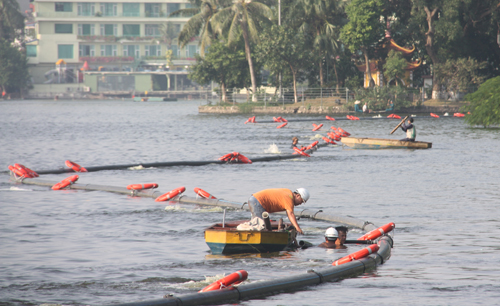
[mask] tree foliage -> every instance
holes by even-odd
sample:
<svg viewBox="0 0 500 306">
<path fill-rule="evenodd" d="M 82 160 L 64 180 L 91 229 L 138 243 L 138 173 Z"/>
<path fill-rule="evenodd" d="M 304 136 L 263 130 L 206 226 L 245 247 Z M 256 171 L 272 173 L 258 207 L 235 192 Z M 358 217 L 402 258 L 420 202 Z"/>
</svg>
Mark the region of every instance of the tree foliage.
<svg viewBox="0 0 500 306">
<path fill-rule="evenodd" d="M 24 53 L 23 53 L 17 48 L 12 46 L 9 42 L 0 40 L 0 91 L 12 92 L 27 88 L 29 85 L 29 75 L 27 65 L 27 59 Z"/>
<path fill-rule="evenodd" d="M 396 85 L 399 85 L 398 79 L 403 79 L 405 73 L 405 69 L 407 66 L 407 61 L 405 60 L 400 52 L 396 52 L 392 49 L 389 53 L 384 65 L 384 74 L 388 82 L 394 78 Z"/>
<path fill-rule="evenodd" d="M 306 37 L 301 33 L 297 33 L 288 27 L 282 27 L 274 25 L 264 31 L 261 35 L 261 42 L 256 49 L 257 53 L 268 69 L 276 74 L 283 71 L 285 69 L 290 71 L 293 79 L 294 97 L 294 101 L 297 102 L 297 97 L 296 78 L 299 71 L 307 67 L 312 63 L 310 55 L 307 51 Z"/>
<path fill-rule="evenodd" d="M 466 115 L 465 120 L 470 126 L 481 125 L 484 127 L 488 127 L 492 125 L 500 125 L 500 76 L 497 77 L 490 79 L 482 84 L 476 92 L 466 95 L 464 100 L 471 102 L 466 106 L 461 110 L 471 113 Z"/>
<path fill-rule="evenodd" d="M 6 40 L 12 43 L 16 38 L 18 39 L 23 36 L 24 21 L 24 17 L 20 12 L 20 8 L 19 3 L 15 0 L 0 0 L 0 40 Z"/>
<path fill-rule="evenodd" d="M 441 84 L 445 86 L 447 90 L 454 91 L 466 91 L 470 86 L 479 85 L 484 81 L 484 75 L 479 74 L 481 69 L 485 68 L 486 63 L 481 63 L 474 59 L 470 58 L 466 59 L 464 58 L 460 58 L 456 60 L 448 60 L 444 63 L 436 65 L 434 69 L 435 76 L 441 80 Z"/>
</svg>

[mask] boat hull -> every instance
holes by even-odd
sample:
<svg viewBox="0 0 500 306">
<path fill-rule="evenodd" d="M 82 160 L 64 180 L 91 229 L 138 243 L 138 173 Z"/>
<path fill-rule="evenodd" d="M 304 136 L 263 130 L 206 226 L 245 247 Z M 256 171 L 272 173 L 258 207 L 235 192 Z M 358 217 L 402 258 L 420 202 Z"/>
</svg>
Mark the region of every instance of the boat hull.
<svg viewBox="0 0 500 306">
<path fill-rule="evenodd" d="M 271 231 L 253 231 L 245 230 L 241 231 L 236 229 L 237 225 L 246 221 L 239 221 L 226 224 L 223 228 L 221 224 L 216 224 L 205 230 L 205 241 L 211 250 L 212 254 L 231 254 L 254 253 L 266 253 L 282 251 L 293 244 L 293 240 L 295 236 L 295 230 Z"/>
<path fill-rule="evenodd" d="M 342 137 L 341 140 L 342 143 L 347 146 L 356 149 L 427 149 L 432 148 L 432 143 L 428 142 L 414 141 L 404 141 L 392 139 L 365 138 L 364 138 Z"/>
</svg>

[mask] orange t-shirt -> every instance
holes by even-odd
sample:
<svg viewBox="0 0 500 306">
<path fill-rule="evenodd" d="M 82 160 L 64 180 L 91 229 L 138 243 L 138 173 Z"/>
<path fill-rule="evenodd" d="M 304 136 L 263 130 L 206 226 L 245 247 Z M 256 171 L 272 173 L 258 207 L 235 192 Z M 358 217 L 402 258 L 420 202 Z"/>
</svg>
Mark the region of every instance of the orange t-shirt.
<svg viewBox="0 0 500 306">
<path fill-rule="evenodd" d="M 260 191 L 252 195 L 260 202 L 260 203 L 267 212 L 271 213 L 283 211 L 292 211 L 293 213 L 294 207 L 293 193 L 291 190 L 284 188 L 277 188 L 275 189 L 268 189 Z"/>
</svg>

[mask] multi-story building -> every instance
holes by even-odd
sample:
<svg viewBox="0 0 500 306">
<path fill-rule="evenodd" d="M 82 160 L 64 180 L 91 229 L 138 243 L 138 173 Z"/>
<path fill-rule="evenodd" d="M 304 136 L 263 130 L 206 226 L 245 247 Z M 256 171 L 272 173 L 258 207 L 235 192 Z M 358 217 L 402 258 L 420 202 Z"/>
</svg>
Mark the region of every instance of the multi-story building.
<svg viewBox="0 0 500 306">
<path fill-rule="evenodd" d="M 87 62 L 91 70 L 110 71 L 138 71 L 144 63 L 172 71 L 183 70 L 194 62 L 194 55 L 199 52 L 197 39 L 182 49 L 178 47 L 176 38 L 189 17 L 168 17 L 172 12 L 189 7 L 189 0 L 147 0 L 147 2 L 139 2 L 132 0 L 109 0 L 102 2 L 83 0 L 33 0 L 36 39 L 27 45 L 27 54 L 29 59 L 30 71 L 35 84 L 45 83 L 50 77 L 50 71 L 56 69 L 56 63 L 63 61 L 73 76 Z M 169 68 L 166 56 L 170 49 L 173 62 Z M 75 76 L 75 83 L 79 78 Z"/>
</svg>

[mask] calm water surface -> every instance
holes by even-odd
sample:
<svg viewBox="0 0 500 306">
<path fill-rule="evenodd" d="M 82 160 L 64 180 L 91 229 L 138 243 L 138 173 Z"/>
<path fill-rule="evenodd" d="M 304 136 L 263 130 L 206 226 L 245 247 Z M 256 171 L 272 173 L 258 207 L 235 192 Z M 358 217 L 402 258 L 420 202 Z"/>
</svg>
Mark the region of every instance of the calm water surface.
<svg viewBox="0 0 500 306">
<path fill-rule="evenodd" d="M 46 187 L 12 184 L 7 173 L 8 165 L 21 163 L 35 170 L 55 169 L 63 166 L 66 159 L 88 166 L 188 160 L 213 160 L 235 150 L 249 157 L 264 156 L 274 143 L 282 153 L 290 153 L 291 138 L 296 135 L 305 146 L 316 139 L 310 122 L 290 122 L 286 128 L 276 129 L 276 124 L 243 124 L 250 115 L 228 116 L 197 114 L 199 102 L 139 103 L 120 101 L 67 102 L 62 101 L 0 102 L 0 305 L 38 305 L 46 303 L 70 305 L 97 305 L 155 299 L 169 293 L 181 295 L 195 292 L 212 282 L 212 277 L 244 269 L 249 272 L 249 281 L 267 280 L 326 266 L 357 247 L 334 251 L 315 248 L 266 256 L 253 255 L 228 257 L 211 255 L 203 237 L 204 228 L 222 220 L 222 209 L 160 203 L 148 198 L 136 198 L 104 192 L 53 191 Z M 239 165 L 219 165 L 104 171 L 81 174 L 79 183 L 125 186 L 134 183 L 156 182 L 164 192 L 185 185 L 187 195 L 194 196 L 193 187 L 200 187 L 225 200 L 244 202 L 254 192 L 271 187 L 308 188 L 313 196 L 304 208 L 321 210 L 333 214 L 348 215 L 381 225 L 391 221 L 396 223 L 395 244 L 390 261 L 370 273 L 357 277 L 257 300 L 241 301 L 240 305 L 332 305 L 332 298 L 337 304 L 406 305 L 494 305 L 500 297 L 500 213 L 500 129 L 469 129 L 461 119 L 445 118 L 417 118 L 418 139 L 434 143 L 431 150 L 347 150 L 340 146 L 323 148 L 315 152 L 312 158 Z M 338 126 L 359 137 L 404 138 L 402 131 L 387 136 L 398 121 L 385 120 L 341 121 L 324 124 Z M 318 245 L 328 224 L 309 220 L 298 220 L 306 234 L 301 238 Z M 227 220 L 248 218 L 248 211 L 227 211 Z M 68 175 L 45 175 L 44 179 L 59 180 Z M 354 240 L 362 233 L 352 229 L 347 237 Z M 273 116 L 257 116 L 257 120 L 269 120 Z"/>
</svg>

